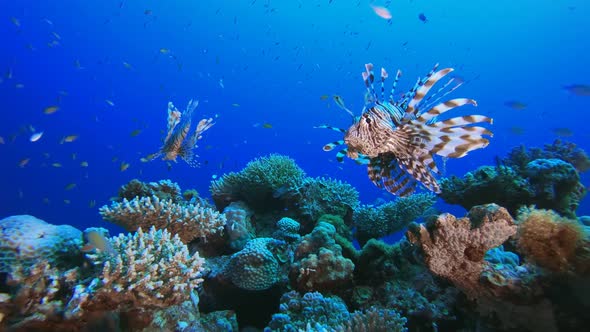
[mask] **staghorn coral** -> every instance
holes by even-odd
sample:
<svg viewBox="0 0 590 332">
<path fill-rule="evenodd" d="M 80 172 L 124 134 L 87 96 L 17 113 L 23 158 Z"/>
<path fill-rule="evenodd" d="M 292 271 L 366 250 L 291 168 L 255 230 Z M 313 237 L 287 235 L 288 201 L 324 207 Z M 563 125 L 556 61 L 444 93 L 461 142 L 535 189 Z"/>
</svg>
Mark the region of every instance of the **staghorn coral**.
<svg viewBox="0 0 590 332">
<path fill-rule="evenodd" d="M 543 267 L 555 272 L 564 272 L 573 268 L 576 258 L 576 253 L 583 243 L 584 235 L 582 228 L 576 220 L 571 220 L 558 216 L 555 211 L 531 208 L 523 208 L 518 216 L 517 221 L 518 225 L 517 242 L 518 247 L 525 254 L 526 258 Z"/>
<path fill-rule="evenodd" d="M 63 266 L 72 267 L 81 261 L 83 256 L 79 248 L 83 245 L 82 231 L 68 225 L 53 225 L 29 215 L 15 215 L 0 220 L 0 272 L 10 272 L 12 268 L 21 266 L 27 269 L 41 259 L 47 260 L 49 264 L 55 267 Z"/>
<path fill-rule="evenodd" d="M 494 204 L 473 207 L 469 212 L 468 217 L 459 219 L 449 214 L 441 214 L 433 224 L 428 226 L 413 224 L 406 234 L 410 242 L 420 245 L 424 253 L 427 266 L 433 273 L 449 280 L 470 297 L 475 297 L 481 293 L 482 289 L 479 282 L 480 276 L 487 262 L 483 258 L 487 251 L 504 243 L 508 238 L 516 233 L 516 226 L 507 210 Z"/>
<path fill-rule="evenodd" d="M 99 211 L 103 218 L 116 224 L 121 226 L 129 231 L 135 231 L 138 227 L 145 228 L 155 227 L 157 229 L 166 229 L 171 233 L 175 235 L 177 234 L 184 243 L 188 243 L 198 238 L 206 239 L 213 236 L 221 233 L 226 222 L 225 216 L 210 208 L 197 203 L 193 204 L 179 204 L 175 203 L 171 200 L 161 200 L 156 196 L 149 197 L 136 197 L 129 201 L 125 199 L 121 202 L 112 202 L 111 206 L 104 205 Z"/>
<path fill-rule="evenodd" d="M 87 255 L 93 264 L 98 267 L 102 267 L 100 274 L 87 286 L 78 287 L 70 305 L 81 309 L 72 311 L 72 316 L 76 317 L 84 311 L 92 311 L 115 310 L 121 311 L 136 310 L 150 310 L 179 304 L 190 299 L 192 291 L 199 286 L 203 280 L 201 276 L 204 261 L 197 253 L 190 255 L 186 246 L 176 234 L 173 238 L 166 229 L 160 231 L 153 227 L 145 234 L 140 227 L 136 234 L 121 235 L 109 239 L 116 254 L 103 253 Z"/>
<path fill-rule="evenodd" d="M 410 223 L 424 214 L 436 201 L 436 195 L 429 193 L 424 194 L 414 194 L 410 196 L 397 198 L 395 201 L 386 203 L 376 207 L 369 205 L 365 205 L 356 210 L 353 217 L 355 227 L 357 227 L 356 236 L 362 247 L 369 239 L 382 237 L 394 233 L 403 229 Z"/>
<path fill-rule="evenodd" d="M 219 179 L 212 182 L 210 188 L 211 195 L 218 209 L 222 210 L 230 203 L 234 201 L 243 201 L 256 210 L 267 210 L 272 209 L 273 204 L 278 204 L 278 193 L 292 187 L 297 187 L 301 185 L 305 177 L 305 172 L 289 157 L 277 154 L 271 154 L 271 155 L 255 159 L 247 164 L 245 168 L 239 172 L 232 172 L 224 175 Z"/>
<path fill-rule="evenodd" d="M 250 240 L 242 250 L 232 255 L 228 264 L 225 268 L 224 274 L 228 276 L 232 283 L 241 289 L 258 291 L 267 289 L 271 287 L 281 280 L 281 265 L 285 263 L 284 254 L 286 249 L 284 241 L 268 238 L 258 238 Z"/>
</svg>

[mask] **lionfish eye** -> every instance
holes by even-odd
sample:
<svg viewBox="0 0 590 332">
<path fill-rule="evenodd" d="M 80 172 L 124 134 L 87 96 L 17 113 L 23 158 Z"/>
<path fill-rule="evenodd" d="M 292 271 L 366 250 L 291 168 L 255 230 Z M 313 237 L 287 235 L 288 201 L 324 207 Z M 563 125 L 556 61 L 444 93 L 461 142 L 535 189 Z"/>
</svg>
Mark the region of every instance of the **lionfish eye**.
<svg viewBox="0 0 590 332">
<path fill-rule="evenodd" d="M 370 124 L 371 123 L 371 119 L 367 117 L 366 120 L 367 124 Z"/>
</svg>

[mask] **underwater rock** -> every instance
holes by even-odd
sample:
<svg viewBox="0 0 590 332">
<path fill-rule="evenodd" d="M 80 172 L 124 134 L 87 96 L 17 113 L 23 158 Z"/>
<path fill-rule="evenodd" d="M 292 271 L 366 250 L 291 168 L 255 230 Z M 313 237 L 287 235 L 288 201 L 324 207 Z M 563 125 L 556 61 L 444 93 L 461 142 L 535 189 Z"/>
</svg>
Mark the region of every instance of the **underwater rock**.
<svg viewBox="0 0 590 332">
<path fill-rule="evenodd" d="M 72 267 L 81 261 L 83 256 L 80 249 L 83 245 L 83 236 L 81 231 L 69 225 L 54 225 L 29 215 L 15 215 L 0 220 L 0 272 L 9 272 L 19 266 L 28 268 L 41 260 L 45 260 L 53 267 Z"/>
<path fill-rule="evenodd" d="M 246 204 L 240 201 L 230 203 L 223 211 L 223 215 L 225 215 L 226 221 L 225 230 L 228 236 L 230 242 L 229 245 L 232 250 L 237 251 L 243 249 L 247 242 L 255 238 L 256 236 L 256 232 L 254 227 L 251 222 L 251 219 L 253 212 Z"/>
<path fill-rule="evenodd" d="M 273 237 L 277 239 L 283 240 L 289 243 L 291 243 L 300 239 L 299 231 L 300 227 L 300 223 L 293 219 L 287 217 L 283 217 L 278 221 L 276 225 L 277 229 L 274 234 Z"/>
</svg>

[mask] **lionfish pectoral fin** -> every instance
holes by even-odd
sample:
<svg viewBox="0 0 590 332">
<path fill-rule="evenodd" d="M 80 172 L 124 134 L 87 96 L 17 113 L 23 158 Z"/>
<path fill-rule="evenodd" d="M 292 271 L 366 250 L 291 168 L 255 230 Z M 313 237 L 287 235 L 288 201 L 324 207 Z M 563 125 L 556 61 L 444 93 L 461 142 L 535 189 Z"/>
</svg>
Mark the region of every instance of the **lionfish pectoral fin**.
<svg viewBox="0 0 590 332">
<path fill-rule="evenodd" d="M 321 125 L 319 126 L 315 126 L 312 128 L 327 129 L 328 129 L 336 131 L 342 133 L 346 133 L 346 129 L 339 128 L 327 125 Z"/>
<path fill-rule="evenodd" d="M 344 140 L 337 140 L 339 141 L 332 142 L 325 145 L 324 144 L 323 150 L 326 151 L 330 151 L 334 149 L 335 147 L 340 146 L 345 144 Z"/>
</svg>

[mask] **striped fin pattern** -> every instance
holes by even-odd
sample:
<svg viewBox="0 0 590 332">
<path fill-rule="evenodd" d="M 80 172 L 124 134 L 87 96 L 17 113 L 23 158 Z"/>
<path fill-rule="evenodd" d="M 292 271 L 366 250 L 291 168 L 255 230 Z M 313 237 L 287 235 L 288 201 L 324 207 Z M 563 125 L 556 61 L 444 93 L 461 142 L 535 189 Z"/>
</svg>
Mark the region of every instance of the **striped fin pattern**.
<svg viewBox="0 0 590 332">
<path fill-rule="evenodd" d="M 195 131 L 189 135 L 192 123 L 194 111 L 198 105 L 198 101 L 190 100 L 184 112 L 181 114 L 174 106 L 172 102 L 168 102 L 168 110 L 167 133 L 163 145 L 157 155 L 164 155 L 163 160 L 169 160 L 176 161 L 177 157 L 180 157 L 191 166 L 198 166 L 198 164 L 194 159 L 195 155 L 193 149 L 197 147 L 197 141 L 201 139 L 203 133 L 214 125 L 212 118 L 200 120 L 196 127 Z"/>
<path fill-rule="evenodd" d="M 418 78 L 414 86 L 397 101 L 393 99 L 398 79 L 401 75 L 401 71 L 397 71 L 388 101 L 384 101 L 385 81 L 389 76 L 386 70 L 381 67 L 380 98 L 375 90 L 373 64 L 366 64 L 362 76 L 372 105 L 367 105 L 360 117 L 355 118 L 353 125 L 346 130 L 325 125 L 318 127 L 334 130 L 344 134 L 344 139 L 324 145 L 324 151 L 329 151 L 338 146 L 347 146 L 337 153 L 337 160 L 342 161 L 345 155 L 353 159 L 359 164 L 366 164 L 369 179 L 378 187 L 400 196 L 406 196 L 412 194 L 419 184 L 436 193 L 440 193 L 440 187 L 434 175 L 440 173 L 434 159 L 435 154 L 444 158 L 461 158 L 471 151 L 486 147 L 493 135 L 490 130 L 477 124 L 494 122 L 491 118 L 481 115 L 469 115 L 440 120 L 440 116 L 453 109 L 466 105 L 478 106 L 475 100 L 466 98 L 457 98 L 442 102 L 438 102 L 458 88 L 462 82 L 452 85 L 452 78 L 428 96 L 436 83 L 452 72 L 452 68 L 438 69 L 437 63 L 424 78 Z"/>
</svg>

